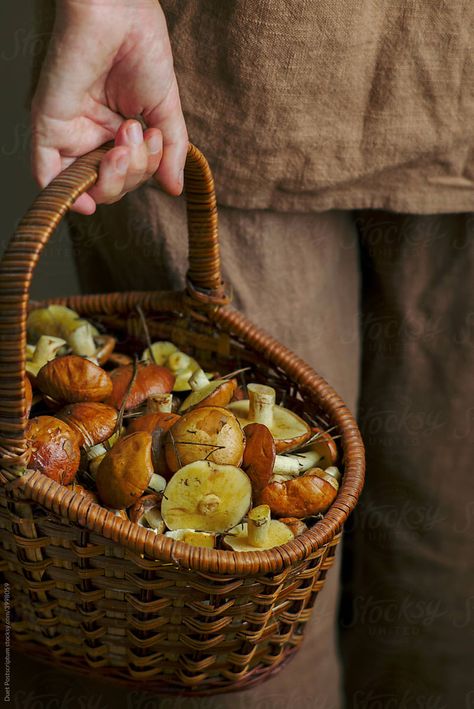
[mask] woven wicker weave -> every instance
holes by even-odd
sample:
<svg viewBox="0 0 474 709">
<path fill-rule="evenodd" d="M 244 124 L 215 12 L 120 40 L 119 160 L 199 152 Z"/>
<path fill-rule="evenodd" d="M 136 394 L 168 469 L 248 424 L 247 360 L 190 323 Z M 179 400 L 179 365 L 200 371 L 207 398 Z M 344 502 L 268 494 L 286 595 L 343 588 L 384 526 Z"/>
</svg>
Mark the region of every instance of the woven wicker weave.
<svg viewBox="0 0 474 709">
<path fill-rule="evenodd" d="M 13 635 L 20 646 L 80 671 L 100 668 L 101 674 L 128 683 L 146 683 L 146 688 L 157 692 L 214 693 L 247 687 L 275 673 L 299 646 L 315 600 L 331 564 L 344 522 L 355 505 L 363 485 L 364 451 L 356 423 L 347 408 L 331 387 L 297 356 L 251 324 L 230 306 L 221 280 L 215 194 L 212 176 L 203 155 L 191 145 L 184 174 L 188 209 L 190 265 L 186 292 L 126 293 L 79 296 L 55 300 L 128 337 L 140 338 L 140 321 L 135 307 L 139 304 L 146 315 L 152 337 L 171 339 L 205 366 L 223 371 L 249 365 L 252 380 L 271 382 L 283 400 L 300 412 L 338 428 L 344 459 L 344 479 L 336 500 L 324 517 L 307 532 L 283 546 L 265 551 L 243 553 L 199 548 L 161 536 L 118 517 L 36 472 L 27 470 L 23 381 L 29 288 L 33 270 L 45 244 L 74 200 L 95 182 L 104 147 L 78 160 L 44 190 L 21 222 L 0 264 L 0 447 L 1 465 L 0 524 L 2 528 L 0 563 L 10 587 Z"/>
</svg>

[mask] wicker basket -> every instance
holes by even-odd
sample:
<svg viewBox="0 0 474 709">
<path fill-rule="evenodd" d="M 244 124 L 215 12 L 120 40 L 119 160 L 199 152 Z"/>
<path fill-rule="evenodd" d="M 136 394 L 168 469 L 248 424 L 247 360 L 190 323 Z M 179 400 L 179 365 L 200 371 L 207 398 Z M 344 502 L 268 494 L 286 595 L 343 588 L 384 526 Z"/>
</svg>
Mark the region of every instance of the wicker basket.
<svg viewBox="0 0 474 709">
<path fill-rule="evenodd" d="M 230 306 L 221 280 L 215 194 L 212 176 L 204 156 L 190 145 L 185 172 L 189 230 L 189 270 L 186 292 L 136 292 L 78 296 L 55 300 L 128 337 L 140 337 L 138 303 L 146 314 L 152 337 L 172 340 L 207 367 L 223 371 L 251 366 L 251 380 L 270 382 L 287 404 L 302 414 L 337 427 L 344 459 L 344 477 L 338 496 L 326 515 L 304 534 L 276 549 L 244 553 L 198 548 L 161 536 L 120 518 L 40 474 L 26 469 L 24 398 L 23 382 L 29 286 L 35 264 L 44 246 L 74 200 L 93 185 L 106 146 L 76 161 L 42 192 L 20 224 L 0 263 L 0 344 L 1 566 L 10 589 L 12 636 L 20 648 L 82 671 L 99 670 L 101 675 L 158 692 L 202 695 L 246 688 L 274 674 L 299 647 L 312 607 L 332 562 L 343 524 L 355 505 L 363 485 L 364 452 L 357 426 L 346 406 L 329 385 L 293 353 L 255 327 Z"/>
</svg>

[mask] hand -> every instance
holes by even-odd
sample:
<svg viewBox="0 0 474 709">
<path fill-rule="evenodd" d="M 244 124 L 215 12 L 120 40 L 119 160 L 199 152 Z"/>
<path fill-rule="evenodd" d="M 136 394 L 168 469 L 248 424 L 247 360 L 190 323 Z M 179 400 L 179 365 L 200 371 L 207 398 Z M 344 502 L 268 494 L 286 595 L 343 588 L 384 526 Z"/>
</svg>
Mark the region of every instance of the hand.
<svg viewBox="0 0 474 709">
<path fill-rule="evenodd" d="M 32 160 L 34 177 L 42 188 L 76 158 L 115 138 L 115 145 L 101 162 L 98 181 L 90 191 L 78 198 L 73 208 L 84 214 L 93 214 L 98 203 L 112 203 L 153 175 L 164 190 L 173 195 L 181 194 L 188 138 L 182 113 L 165 18 L 157 0 L 57 0 L 55 27 L 32 106 Z M 143 131 L 139 121 L 130 119 L 140 116 L 148 127 Z"/>
</svg>

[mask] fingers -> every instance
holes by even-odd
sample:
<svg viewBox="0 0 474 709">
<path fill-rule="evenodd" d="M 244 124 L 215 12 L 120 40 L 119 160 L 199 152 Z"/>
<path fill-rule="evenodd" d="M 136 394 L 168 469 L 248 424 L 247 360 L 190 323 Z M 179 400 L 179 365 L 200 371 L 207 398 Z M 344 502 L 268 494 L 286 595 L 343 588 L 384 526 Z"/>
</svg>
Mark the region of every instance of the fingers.
<svg viewBox="0 0 474 709">
<path fill-rule="evenodd" d="M 108 152 L 101 161 L 98 181 L 88 193 L 88 197 L 96 204 L 110 204 L 117 201 L 126 193 L 136 188 L 142 183 L 151 177 L 158 169 L 162 153 L 162 137 L 160 131 L 156 129 L 147 129 L 144 134 L 140 122 L 133 120 L 126 120 L 120 127 L 115 138 L 115 147 Z M 73 208 L 84 213 L 91 214 L 91 203 L 77 201 Z"/>
<path fill-rule="evenodd" d="M 188 147 L 188 137 L 185 123 L 181 107 L 177 83 L 175 78 L 165 99 L 149 114 L 144 116 L 148 125 L 157 126 L 161 130 L 163 137 L 163 155 L 156 174 L 155 178 L 163 189 L 170 194 L 176 196 L 182 193 L 183 185 L 183 173 Z"/>
</svg>

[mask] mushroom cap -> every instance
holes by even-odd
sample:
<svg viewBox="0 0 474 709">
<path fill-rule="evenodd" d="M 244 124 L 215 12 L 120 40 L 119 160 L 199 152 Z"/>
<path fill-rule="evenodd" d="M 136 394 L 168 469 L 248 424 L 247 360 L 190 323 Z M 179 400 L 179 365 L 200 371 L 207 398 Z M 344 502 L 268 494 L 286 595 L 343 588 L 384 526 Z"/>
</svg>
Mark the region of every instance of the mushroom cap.
<svg viewBox="0 0 474 709">
<path fill-rule="evenodd" d="M 311 449 L 315 450 L 320 454 L 321 458 L 318 462 L 318 467 L 324 469 L 335 464 L 338 458 L 338 451 L 336 442 L 328 432 L 319 427 L 314 427 L 313 426 L 311 436 L 317 436 L 310 444 Z"/>
<path fill-rule="evenodd" d="M 127 508 L 139 499 L 147 487 L 153 473 L 153 467 L 151 451 L 152 443 L 152 436 L 148 433 L 140 431 L 121 437 L 106 454 L 98 467 L 95 480 L 99 497 L 106 506 L 116 509 Z"/>
<path fill-rule="evenodd" d="M 40 416 L 29 420 L 25 435 L 30 455 L 28 467 L 39 471 L 48 477 L 66 486 L 73 481 L 80 464 L 80 450 L 77 435 L 65 422 L 50 416 Z"/>
<path fill-rule="evenodd" d="M 29 341 L 35 342 L 43 335 L 48 335 L 65 339 L 70 330 L 71 326 L 75 326 L 80 319 L 79 313 L 65 306 L 52 304 L 44 308 L 37 308 L 30 311 L 27 321 L 27 329 Z M 98 334 L 96 330 L 91 326 L 93 334 Z"/>
<path fill-rule="evenodd" d="M 215 548 L 216 536 L 214 533 L 200 532 L 190 529 L 180 529 L 166 532 L 165 536 L 172 538 L 172 539 L 185 542 L 194 546 L 209 548 Z"/>
<path fill-rule="evenodd" d="M 242 459 L 244 447 L 244 434 L 235 416 L 227 409 L 219 407 L 198 407 L 184 414 L 169 430 L 165 447 L 166 458 L 169 468 L 174 472 L 183 466 L 198 460 L 206 460 L 219 464 L 239 465 Z"/>
<path fill-rule="evenodd" d="M 127 428 L 127 432 L 130 433 L 138 431 L 145 431 L 151 433 L 157 428 L 159 428 L 164 432 L 168 431 L 180 418 L 179 414 L 164 412 L 154 412 L 152 413 L 144 414 L 131 421 Z"/>
<path fill-rule="evenodd" d="M 130 506 L 128 510 L 128 515 L 131 521 L 138 523 L 143 517 L 146 512 L 152 509 L 157 508 L 159 511 L 161 504 L 161 496 L 154 493 L 145 494 Z"/>
<path fill-rule="evenodd" d="M 278 517 L 293 517 L 300 518 L 324 512 L 330 507 L 337 495 L 337 481 L 331 482 L 325 478 L 324 470 L 317 468 L 312 468 L 301 476 L 285 481 L 272 482 L 263 489 L 259 497 L 259 503 L 269 505 L 272 513 Z"/>
<path fill-rule="evenodd" d="M 196 461 L 185 466 L 176 472 L 169 482 L 165 490 L 161 507 L 162 515 L 167 527 L 172 530 L 187 529 L 209 532 L 224 532 L 238 523 L 248 511 L 251 501 L 251 486 L 249 478 L 241 469 L 232 465 L 218 465 L 209 461 Z"/>
<path fill-rule="evenodd" d="M 258 423 L 251 423 L 244 426 L 245 446 L 242 464 L 242 468 L 250 478 L 253 490 L 256 494 L 269 484 L 273 471 L 276 454 L 275 441 L 270 431 L 265 425 Z"/>
<path fill-rule="evenodd" d="M 309 425 L 295 413 L 279 405 L 273 406 L 273 425 L 269 427 L 275 442 L 276 452 L 290 451 L 302 445 L 311 435 L 311 429 Z M 228 404 L 227 408 L 234 413 L 242 426 L 255 422 L 249 418 L 249 400 L 245 399 L 238 401 L 234 401 Z"/>
<path fill-rule="evenodd" d="M 173 373 L 166 367 L 149 363 L 139 363 L 137 367 L 137 372 L 135 380 L 127 397 L 126 409 L 132 409 L 138 406 L 149 397 L 171 392 L 172 390 L 175 378 Z M 112 383 L 112 391 L 106 402 L 117 409 L 121 408 L 123 401 L 132 378 L 134 369 L 133 365 L 120 366 L 110 372 L 110 376 Z"/>
<path fill-rule="evenodd" d="M 167 341 L 158 341 L 151 344 L 151 348 L 146 348 L 142 355 L 142 360 L 153 362 L 158 365 L 165 365 L 169 355 L 179 350 L 178 348 L 174 343 Z"/>
<path fill-rule="evenodd" d="M 112 383 L 108 374 L 97 365 L 85 358 L 75 355 L 65 355 L 52 360 L 42 367 L 37 376 L 37 385 L 42 392 L 59 403 L 98 402 L 104 401 L 112 393 Z"/>
<path fill-rule="evenodd" d="M 66 422 L 69 426 L 75 430 L 78 435 L 79 445 L 93 446 L 106 440 L 111 437 L 116 427 L 118 415 L 116 409 L 99 402 L 81 402 L 68 405 L 55 414 L 60 419 Z"/>
<path fill-rule="evenodd" d="M 293 517 L 286 517 L 284 518 L 280 518 L 279 521 L 287 526 L 292 532 L 295 537 L 302 534 L 308 530 L 308 526 L 300 519 Z"/>
<path fill-rule="evenodd" d="M 266 543 L 262 546 L 257 547 L 249 542 L 248 523 L 242 523 L 234 527 L 224 538 L 224 545 L 237 552 L 259 551 L 272 548 L 286 543 L 294 538 L 294 534 L 288 526 L 276 520 L 269 521 L 268 537 Z"/>
<path fill-rule="evenodd" d="M 116 344 L 116 340 L 113 336 L 109 335 L 97 335 L 94 339 L 97 348 L 96 351 L 95 356 L 100 366 L 104 365 L 108 361 L 114 350 Z"/>
<path fill-rule="evenodd" d="M 210 381 L 204 388 L 191 392 L 181 405 L 179 411 L 184 412 L 193 408 L 203 406 L 212 406 L 225 407 L 231 401 L 238 382 L 233 378 L 228 380 L 218 380 Z"/>
</svg>

